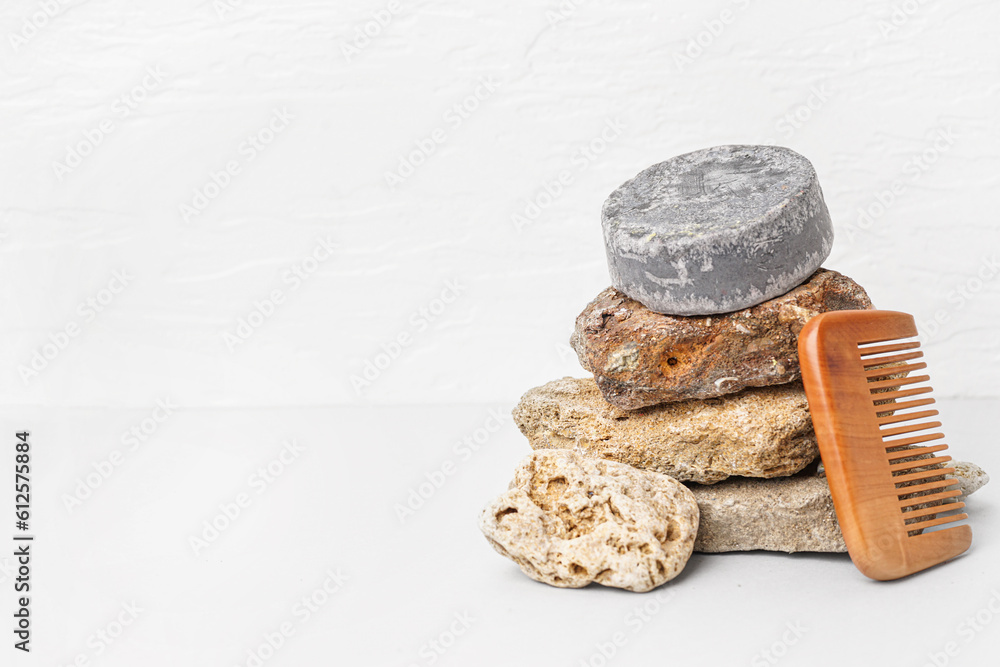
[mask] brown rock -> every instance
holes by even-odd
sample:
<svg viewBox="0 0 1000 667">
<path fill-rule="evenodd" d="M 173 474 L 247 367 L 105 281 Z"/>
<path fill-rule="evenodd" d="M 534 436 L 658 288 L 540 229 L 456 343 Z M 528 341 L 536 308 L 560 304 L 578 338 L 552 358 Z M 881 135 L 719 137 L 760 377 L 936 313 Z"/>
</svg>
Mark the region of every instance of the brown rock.
<svg viewBox="0 0 1000 667">
<path fill-rule="evenodd" d="M 766 478 L 793 475 L 819 456 L 805 394 L 800 383 L 746 390 L 740 393 L 706 401 L 688 401 L 664 404 L 636 411 L 624 411 L 606 403 L 592 379 L 564 378 L 526 392 L 513 412 L 515 421 L 534 449 L 571 449 L 587 456 L 614 460 L 640 468 L 667 474 L 677 479 L 712 484 L 733 475 Z"/>
<path fill-rule="evenodd" d="M 483 509 L 479 526 L 491 545 L 501 554 L 515 561 L 530 578 L 555 586 L 577 588 L 593 583 L 644 593 L 680 574 L 690 557 L 698 528 L 698 507 L 691 492 L 674 479 L 613 462 L 585 458 L 565 449 L 534 452 L 519 464 L 509 489 Z"/>
<path fill-rule="evenodd" d="M 688 485 L 698 503 L 700 511 L 700 526 L 694 549 L 700 552 L 719 552 L 761 550 L 792 552 L 847 552 L 825 476 L 814 473 L 779 479 L 767 480 L 733 478 L 711 486 L 694 484 Z M 974 463 L 954 462 L 955 474 L 947 476 L 954 478 L 964 495 L 956 500 L 962 501 L 987 483 L 989 479 L 985 472 Z M 970 511 L 971 523 L 975 523 L 975 513 Z"/>
<path fill-rule="evenodd" d="M 636 409 L 661 403 L 715 397 L 737 392 L 745 388 L 789 383 L 800 378 L 796 338 L 806 322 L 819 313 L 836 310 L 869 309 L 873 303 L 857 283 L 835 271 L 820 269 L 806 282 L 786 294 L 741 311 L 705 317 L 670 316 L 654 312 L 612 287 L 602 291 L 579 315 L 570 342 L 584 368 L 593 373 L 605 400 L 622 409 Z"/>
</svg>

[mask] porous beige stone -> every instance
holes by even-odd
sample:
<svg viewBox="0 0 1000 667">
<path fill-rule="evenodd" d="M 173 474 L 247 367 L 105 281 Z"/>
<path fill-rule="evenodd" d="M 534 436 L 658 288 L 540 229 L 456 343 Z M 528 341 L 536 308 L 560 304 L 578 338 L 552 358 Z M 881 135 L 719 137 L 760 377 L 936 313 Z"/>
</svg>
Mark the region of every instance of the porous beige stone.
<svg viewBox="0 0 1000 667">
<path fill-rule="evenodd" d="M 709 486 L 694 484 L 689 485 L 699 505 L 701 520 L 694 550 L 702 552 L 719 552 L 761 550 L 792 552 L 847 552 L 837 519 L 826 478 L 820 472 L 779 479 L 767 480 L 734 478 Z M 979 466 L 966 462 L 954 462 L 955 478 L 963 494 L 962 501 L 988 482 L 989 478 Z M 974 512 L 970 512 L 970 522 L 974 525 Z"/>
<path fill-rule="evenodd" d="M 696 400 L 664 404 L 633 411 L 624 411 L 606 403 L 593 379 L 564 378 L 527 391 L 513 411 L 515 421 L 534 449 L 564 448 L 589 456 L 621 462 L 643 469 L 667 474 L 679 480 L 712 484 L 732 476 L 771 478 L 793 475 L 819 456 L 805 394 L 800 383 L 750 389 L 737 394 L 704 401 Z"/>
<path fill-rule="evenodd" d="M 974 463 L 962 461 L 948 462 L 947 466 L 955 468 L 955 474 L 947 476 L 957 479 L 958 487 L 962 492 L 962 496 L 957 500 L 964 500 L 964 498 L 974 493 L 984 486 L 989 482 L 989 475 L 980 467 Z"/>
<path fill-rule="evenodd" d="M 788 383 L 801 378 L 796 341 L 806 321 L 826 311 L 872 308 L 872 303 L 862 287 L 839 272 L 820 269 L 803 284 L 785 294 L 740 311 L 709 316 L 690 317 L 666 315 L 651 310 L 612 287 L 603 291 L 579 314 L 570 342 L 578 355 L 581 365 L 593 374 L 605 399 L 621 409 L 634 409 L 665 402 L 708 398 L 735 393 L 746 388 Z"/>
<path fill-rule="evenodd" d="M 609 461 L 589 459 L 567 450 L 536 450 L 519 464 L 509 488 L 481 512 L 480 529 L 497 552 L 513 560 L 532 579 L 558 587 L 578 588 L 593 583 L 639 592 L 649 591 L 678 575 L 690 558 L 698 528 L 698 507 L 691 492 L 673 478 Z"/>
</svg>

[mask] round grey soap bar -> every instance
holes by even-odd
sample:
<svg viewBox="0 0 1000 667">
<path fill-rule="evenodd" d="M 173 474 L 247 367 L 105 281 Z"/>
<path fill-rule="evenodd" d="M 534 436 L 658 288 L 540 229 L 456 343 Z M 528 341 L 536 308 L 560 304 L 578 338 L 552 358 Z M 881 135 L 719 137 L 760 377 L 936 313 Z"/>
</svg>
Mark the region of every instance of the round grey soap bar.
<svg viewBox="0 0 1000 667">
<path fill-rule="evenodd" d="M 612 285 L 653 311 L 676 315 L 705 315 L 742 310 L 790 291 L 816 271 L 831 252 L 834 231 L 814 168 L 808 160 L 788 148 L 772 146 L 726 145 L 684 154 L 647 168 L 613 192 L 603 206 L 602 221 Z"/>
</svg>

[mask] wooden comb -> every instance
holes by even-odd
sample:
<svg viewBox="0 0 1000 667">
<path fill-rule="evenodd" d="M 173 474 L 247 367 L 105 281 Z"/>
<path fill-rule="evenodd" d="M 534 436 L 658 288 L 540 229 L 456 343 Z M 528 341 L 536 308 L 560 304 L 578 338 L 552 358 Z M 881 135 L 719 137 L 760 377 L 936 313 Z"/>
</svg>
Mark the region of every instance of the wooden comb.
<svg viewBox="0 0 1000 667">
<path fill-rule="evenodd" d="M 921 386 L 930 376 L 909 374 L 927 367 L 926 363 L 913 361 L 923 356 L 919 342 L 899 340 L 916 337 L 917 331 L 912 315 L 893 311 L 860 310 L 826 312 L 808 321 L 798 340 L 801 371 L 816 435 L 840 526 L 851 558 L 862 574 L 877 580 L 892 580 L 912 574 L 957 556 L 969 548 L 973 536 L 969 525 L 938 527 L 967 518 L 967 514 L 954 512 L 965 506 L 954 499 L 961 494 L 954 479 L 944 477 L 955 469 L 943 467 L 952 457 L 943 455 L 948 445 L 932 442 L 944 437 L 938 421 L 927 421 L 939 412 L 925 407 L 934 403 L 931 386 Z"/>
</svg>

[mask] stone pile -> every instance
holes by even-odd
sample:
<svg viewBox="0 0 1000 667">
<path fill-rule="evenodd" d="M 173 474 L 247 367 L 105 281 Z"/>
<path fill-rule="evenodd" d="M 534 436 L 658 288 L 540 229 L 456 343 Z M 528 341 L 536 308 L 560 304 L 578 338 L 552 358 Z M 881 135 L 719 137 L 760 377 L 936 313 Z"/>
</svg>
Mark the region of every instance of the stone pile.
<svg viewBox="0 0 1000 667">
<path fill-rule="evenodd" d="M 724 146 L 683 155 L 648 168 L 613 192 L 604 205 L 602 222 L 613 286 L 598 294 L 579 315 L 570 342 L 592 379 L 563 378 L 528 391 L 513 411 L 515 421 L 535 451 L 520 464 L 509 490 L 483 510 L 479 527 L 496 550 L 516 562 L 527 576 L 556 586 L 579 587 L 593 582 L 635 591 L 650 590 L 679 574 L 692 551 L 846 551 L 821 465 L 798 364 L 797 338 L 805 323 L 823 311 L 873 308 L 864 289 L 845 275 L 819 267 L 832 249 L 832 226 L 812 164 L 789 149 L 766 146 Z M 957 480 L 967 496 L 989 480 L 980 468 L 965 463 L 956 465 Z"/>
</svg>

